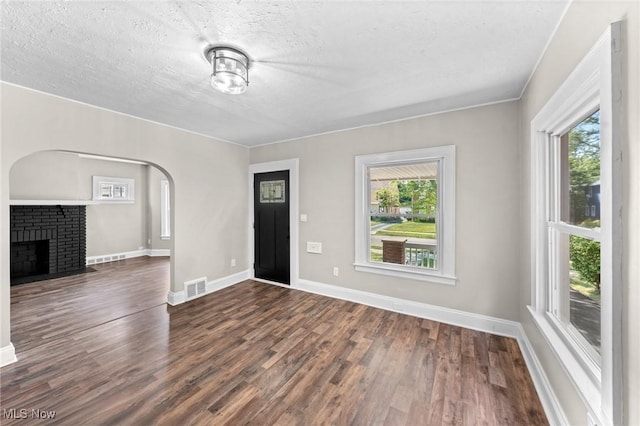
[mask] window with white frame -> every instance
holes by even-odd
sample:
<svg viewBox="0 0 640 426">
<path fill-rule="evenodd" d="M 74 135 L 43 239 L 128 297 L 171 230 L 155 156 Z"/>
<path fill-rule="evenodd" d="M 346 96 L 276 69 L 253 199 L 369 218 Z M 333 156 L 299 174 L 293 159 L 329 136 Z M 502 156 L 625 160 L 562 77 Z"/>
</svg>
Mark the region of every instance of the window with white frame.
<svg viewBox="0 0 640 426">
<path fill-rule="evenodd" d="M 119 202 L 132 203 L 135 199 L 135 179 L 98 176 L 93 176 L 93 201 L 110 202 Z"/>
<path fill-rule="evenodd" d="M 161 192 L 160 196 L 161 206 L 160 214 L 161 218 L 161 228 L 160 235 L 161 239 L 169 239 L 171 235 L 170 228 L 170 186 L 168 180 L 161 180 Z"/>
<path fill-rule="evenodd" d="M 356 241 L 355 270 L 455 285 L 455 232 L 455 146 L 438 147 L 360 156 L 356 156 Z"/>
<path fill-rule="evenodd" d="M 591 415 L 604 424 L 621 423 L 621 360 L 619 316 L 621 309 L 621 245 L 621 216 L 620 136 L 613 124 L 622 104 L 620 99 L 613 99 L 612 92 L 619 85 L 620 59 L 620 27 L 614 23 L 531 122 L 532 188 L 532 271 L 533 288 L 531 312 L 536 323 L 587 403 Z"/>
<path fill-rule="evenodd" d="M 597 109 L 563 134 L 549 137 L 547 158 L 549 203 L 548 207 L 549 263 L 550 267 L 549 280 L 552 288 L 550 292 L 550 306 L 552 314 L 565 328 L 593 362 L 600 364 L 600 314 L 601 246 L 600 217 L 595 217 L 595 206 L 591 206 L 589 214 L 585 216 L 583 206 L 589 202 L 589 188 L 601 178 L 600 113 Z"/>
</svg>

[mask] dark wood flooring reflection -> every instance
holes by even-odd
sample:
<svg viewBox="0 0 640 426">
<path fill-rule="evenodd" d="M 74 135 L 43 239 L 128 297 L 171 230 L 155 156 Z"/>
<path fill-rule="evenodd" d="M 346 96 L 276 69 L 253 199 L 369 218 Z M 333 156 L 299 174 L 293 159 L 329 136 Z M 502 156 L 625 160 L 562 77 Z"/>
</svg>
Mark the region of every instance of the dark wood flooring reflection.
<svg viewBox="0 0 640 426">
<path fill-rule="evenodd" d="M 202 424 L 301 424 L 343 424 L 436 425 L 445 424 L 494 425 L 548 424 L 515 340 L 252 281 L 247 281 L 177 307 L 154 303 L 155 286 L 162 287 L 169 267 L 155 258 L 111 266 L 102 285 L 90 281 L 69 285 L 62 279 L 60 292 L 71 291 L 67 298 L 51 289 L 49 297 L 40 296 L 40 311 L 27 299 L 39 296 L 21 290 L 12 295 L 12 317 L 23 318 L 19 325 L 12 325 L 19 361 L 1 369 L 0 414 L 20 410 L 56 411 L 52 422 L 63 424 L 173 425 Z M 75 312 L 70 306 L 57 319 L 71 324 L 51 333 L 40 333 L 38 339 L 28 338 L 29 318 L 36 324 L 67 299 L 83 292 L 102 292 L 85 310 L 98 312 L 104 320 L 113 311 L 112 320 L 80 324 L 92 316 L 84 311 L 74 320 Z M 44 423 L 35 419 L 8 419 L 5 414 L 0 424 Z M 130 277 L 136 273 L 139 281 L 133 290 Z M 142 287 L 154 287 L 146 298 Z M 133 308 L 123 314 L 122 306 Z M 27 306 L 31 313 L 19 312 Z M 95 277 L 102 280 L 100 269 Z"/>
<path fill-rule="evenodd" d="M 18 351 L 24 351 L 62 337 L 165 303 L 169 286 L 169 259 L 165 257 L 140 257 L 115 262 L 93 265 L 95 271 L 77 275 L 19 285 L 11 287 L 11 320 L 12 342 Z"/>
</svg>

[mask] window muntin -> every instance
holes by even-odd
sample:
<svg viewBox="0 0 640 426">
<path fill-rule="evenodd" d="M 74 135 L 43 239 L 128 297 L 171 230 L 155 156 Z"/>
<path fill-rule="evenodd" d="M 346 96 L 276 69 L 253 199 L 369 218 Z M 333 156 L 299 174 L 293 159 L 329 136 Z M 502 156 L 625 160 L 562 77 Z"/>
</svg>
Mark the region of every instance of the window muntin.
<svg viewBox="0 0 640 426">
<path fill-rule="evenodd" d="M 437 147 L 360 156 L 355 157 L 356 169 L 356 237 L 355 270 L 446 284 L 455 285 L 455 146 L 450 146 Z M 381 236 L 387 239 L 392 251 L 405 257 L 392 261 L 384 261 Z M 397 223 L 381 235 L 376 235 L 379 229 L 371 229 L 389 218 Z M 397 240 L 404 241 L 404 247 L 397 247 Z"/>
</svg>

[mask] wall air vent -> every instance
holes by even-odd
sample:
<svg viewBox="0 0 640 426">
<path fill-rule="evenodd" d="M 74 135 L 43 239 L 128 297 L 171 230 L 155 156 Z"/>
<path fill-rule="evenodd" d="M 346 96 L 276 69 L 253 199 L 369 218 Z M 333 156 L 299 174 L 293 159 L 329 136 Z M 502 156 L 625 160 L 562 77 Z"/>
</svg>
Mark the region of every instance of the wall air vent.
<svg viewBox="0 0 640 426">
<path fill-rule="evenodd" d="M 195 279 L 184 283 L 185 301 L 193 299 L 203 295 L 206 293 L 206 288 L 207 280 L 206 276 L 201 278 Z"/>
</svg>

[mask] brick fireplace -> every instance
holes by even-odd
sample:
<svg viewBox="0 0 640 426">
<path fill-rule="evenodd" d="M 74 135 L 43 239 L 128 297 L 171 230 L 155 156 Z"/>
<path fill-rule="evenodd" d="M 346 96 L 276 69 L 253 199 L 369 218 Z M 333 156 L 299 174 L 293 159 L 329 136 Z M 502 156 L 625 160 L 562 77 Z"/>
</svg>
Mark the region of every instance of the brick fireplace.
<svg viewBox="0 0 640 426">
<path fill-rule="evenodd" d="M 47 205 L 27 206 L 16 206 L 10 206 L 10 233 L 11 237 L 10 260 L 10 269 L 11 285 L 85 272 L 86 254 L 86 206 Z"/>
</svg>

